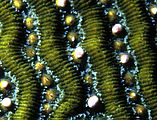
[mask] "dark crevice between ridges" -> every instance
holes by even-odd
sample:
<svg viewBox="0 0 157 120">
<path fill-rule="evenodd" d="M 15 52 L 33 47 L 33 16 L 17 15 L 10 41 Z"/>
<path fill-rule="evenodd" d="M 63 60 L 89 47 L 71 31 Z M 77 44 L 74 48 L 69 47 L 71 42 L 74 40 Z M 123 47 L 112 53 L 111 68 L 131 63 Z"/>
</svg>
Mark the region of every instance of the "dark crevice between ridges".
<svg viewBox="0 0 157 120">
<path fill-rule="evenodd" d="M 141 0 L 117 0 L 119 6 L 124 13 L 126 17 L 127 23 L 128 26 L 130 31 L 129 42 L 131 46 L 135 51 L 135 53 L 137 57 L 138 66 L 139 68 L 138 79 L 140 83 L 141 88 L 141 92 L 144 96 L 146 104 L 147 104 L 147 108 L 151 110 L 151 115 L 153 120 L 156 120 L 157 118 L 157 83 L 156 78 L 157 80 L 156 71 L 157 73 L 156 64 L 157 60 L 156 53 L 155 41 L 154 34 L 155 33 L 153 27 L 150 17 L 148 16 L 148 12 L 146 11 L 145 2 Z"/>
<path fill-rule="evenodd" d="M 28 0 L 30 4 L 31 5 L 35 7 L 36 13 L 39 19 L 39 29 L 41 33 L 41 38 L 40 55 L 44 58 L 51 70 L 53 70 L 55 74 L 60 79 L 59 84 L 60 88 L 64 91 L 64 95 L 63 99 L 59 104 L 58 108 L 55 110 L 50 119 L 62 119 L 60 120 L 66 119 L 69 117 L 73 116 L 76 111 L 78 111 L 78 107 L 82 106 L 81 105 L 83 96 L 82 91 L 81 80 L 79 75 L 77 72 L 68 61 L 67 57 L 66 48 L 66 43 L 63 38 L 63 32 L 60 19 L 61 19 L 59 13 L 55 7 L 56 6 L 53 6 L 52 2 L 45 0 L 44 1 L 40 0 L 36 0 L 32 1 L 33 0 Z"/>
<path fill-rule="evenodd" d="M 21 47 L 23 43 L 20 36 L 22 35 L 22 20 L 18 14 L 14 12 L 11 5 L 9 0 L 2 1 L 2 0 L 0 2 L 0 20 L 3 25 L 1 38 L 0 41 L 0 59 L 2 60 L 4 67 L 5 67 L 13 73 L 16 77 L 19 83 L 18 101 L 18 105 L 17 109 L 14 114 L 13 113 L 12 119 L 17 120 L 21 120 L 23 119 L 28 120 L 33 119 L 37 119 L 37 115 L 39 110 L 39 91 L 37 81 L 35 78 L 33 69 L 30 66 L 23 58 L 22 54 L 21 53 Z M 6 16 L 7 14 L 7 18 L 6 20 Z"/>
<path fill-rule="evenodd" d="M 103 10 L 95 5 L 89 6 L 83 5 L 89 3 L 85 0 L 81 0 L 83 4 L 78 6 L 79 1 L 74 1 L 74 6 L 80 13 L 83 18 L 82 26 L 86 34 L 85 39 L 82 43 L 83 48 L 85 49 L 91 58 L 91 62 L 94 70 L 97 74 L 97 78 L 98 84 L 97 86 L 101 93 L 104 104 L 105 110 L 106 115 L 112 115 L 115 120 L 119 120 L 123 119 L 128 120 L 132 119 L 133 117 L 130 111 L 131 111 L 129 106 L 127 106 L 126 101 L 126 99 L 124 91 L 120 86 L 120 76 L 119 71 L 114 59 L 113 54 L 109 48 L 108 43 L 108 25 L 106 21 L 107 20 L 102 17 L 103 13 Z M 78 7 L 82 6 L 86 8 Z M 84 9 L 83 11 L 81 10 Z"/>
</svg>

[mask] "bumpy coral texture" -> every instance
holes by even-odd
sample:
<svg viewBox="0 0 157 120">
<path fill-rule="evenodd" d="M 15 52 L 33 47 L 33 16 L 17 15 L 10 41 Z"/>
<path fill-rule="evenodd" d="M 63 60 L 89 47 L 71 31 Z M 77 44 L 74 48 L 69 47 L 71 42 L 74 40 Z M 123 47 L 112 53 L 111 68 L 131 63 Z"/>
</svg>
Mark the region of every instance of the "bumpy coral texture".
<svg viewBox="0 0 157 120">
<path fill-rule="evenodd" d="M 83 29 L 85 33 L 85 38 L 80 44 L 90 58 L 90 61 L 92 65 L 92 69 L 97 73 L 97 88 L 101 94 L 104 110 L 104 114 L 109 116 L 110 114 L 116 120 L 120 120 L 124 119 L 127 120 L 134 119 L 131 108 L 127 103 L 124 89 L 122 89 L 120 82 L 120 75 L 119 68 L 116 62 L 114 51 L 110 46 L 109 40 L 111 36 L 109 30 L 109 20 L 103 14 L 103 8 L 97 5 L 97 0 L 73 0 L 73 8 L 82 16 L 83 20 L 81 23 Z M 84 87 L 80 73 L 68 59 L 67 48 L 67 44 L 63 37 L 64 31 L 64 27 L 61 20 L 61 15 L 58 8 L 52 0 L 26 0 L 33 10 L 34 9 L 39 21 L 38 26 L 41 43 L 39 47 L 39 55 L 47 62 L 47 66 L 52 70 L 59 80 L 58 86 L 59 84 L 60 89 L 64 91 L 64 95 L 57 108 L 50 115 L 49 120 L 65 120 L 81 112 L 82 112 L 81 107 L 85 97 Z M 0 36 L 0 59 L 2 62 L 4 67 L 15 75 L 19 83 L 18 102 L 18 106 L 13 114 L 12 119 L 17 120 L 34 120 L 39 118 L 41 93 L 40 85 L 35 75 L 35 71 L 28 61 L 22 56 L 21 50 L 25 42 L 22 37 L 25 35 L 23 22 L 20 12 L 15 11 L 12 6 L 10 0 L 0 0 L 0 21 L 3 26 Z M 131 47 L 136 53 L 139 72 L 137 76 L 140 86 L 140 91 L 144 98 L 148 109 L 151 110 L 151 116 L 153 120 L 157 120 L 157 81 L 156 83 L 157 76 L 156 72 L 157 61 L 154 30 L 151 18 L 146 10 L 145 1 L 143 0 L 117 0 L 118 7 L 124 14 L 126 18 L 126 23 L 129 29 L 128 41 Z"/>
</svg>

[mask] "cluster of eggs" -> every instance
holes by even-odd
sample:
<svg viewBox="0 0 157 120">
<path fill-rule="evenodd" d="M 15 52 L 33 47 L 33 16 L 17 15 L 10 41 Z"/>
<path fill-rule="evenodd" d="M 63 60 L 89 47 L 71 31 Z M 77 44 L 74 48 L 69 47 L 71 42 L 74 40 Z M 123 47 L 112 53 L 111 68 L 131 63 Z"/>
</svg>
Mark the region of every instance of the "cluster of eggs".
<svg viewBox="0 0 157 120">
<path fill-rule="evenodd" d="M 12 89 L 15 89 L 14 85 L 15 84 L 11 82 L 11 78 L 5 75 L 4 68 L 3 70 L 2 66 L 0 66 L 0 100 L 1 98 L 0 105 L 0 113 L 3 115 L 8 112 L 11 111 L 15 108 L 15 102 L 14 104 L 15 100 L 12 98 L 14 97 L 12 94 L 12 91 L 14 95 L 15 94 L 17 93 L 14 93 L 15 90 Z"/>
</svg>

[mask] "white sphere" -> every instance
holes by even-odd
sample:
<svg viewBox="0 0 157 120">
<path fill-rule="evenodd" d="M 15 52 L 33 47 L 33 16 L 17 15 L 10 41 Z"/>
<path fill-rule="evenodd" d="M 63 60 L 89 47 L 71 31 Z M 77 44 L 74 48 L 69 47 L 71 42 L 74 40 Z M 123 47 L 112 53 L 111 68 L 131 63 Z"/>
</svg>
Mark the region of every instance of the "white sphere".
<svg viewBox="0 0 157 120">
<path fill-rule="evenodd" d="M 11 104 L 11 99 L 9 98 L 5 98 L 1 101 L 1 105 L 5 107 L 10 107 L 12 103 Z"/>
<path fill-rule="evenodd" d="M 88 105 L 91 109 L 92 108 L 95 106 L 97 106 L 95 105 L 99 102 L 99 98 L 98 97 L 94 95 L 95 96 L 91 96 L 88 100 Z"/>
<path fill-rule="evenodd" d="M 157 7 L 152 7 L 150 10 L 150 11 L 152 15 L 156 15 L 157 13 Z"/>
<path fill-rule="evenodd" d="M 120 33 L 122 30 L 122 25 L 120 24 L 115 24 L 112 28 L 112 32 L 114 35 Z"/>
<path fill-rule="evenodd" d="M 56 0 L 56 5 L 59 7 L 65 7 L 65 6 L 67 2 L 67 0 Z"/>
<path fill-rule="evenodd" d="M 9 82 L 5 80 L 2 80 L 0 83 L 1 87 L 0 85 L 1 88 L 6 88 L 9 84 Z"/>
<path fill-rule="evenodd" d="M 124 53 L 120 55 L 120 63 L 124 64 L 128 62 L 129 60 L 129 55 L 125 53 Z"/>
<path fill-rule="evenodd" d="M 81 47 L 77 47 L 74 52 L 74 58 L 79 59 L 79 58 L 83 57 L 84 53 L 84 51 Z"/>
</svg>

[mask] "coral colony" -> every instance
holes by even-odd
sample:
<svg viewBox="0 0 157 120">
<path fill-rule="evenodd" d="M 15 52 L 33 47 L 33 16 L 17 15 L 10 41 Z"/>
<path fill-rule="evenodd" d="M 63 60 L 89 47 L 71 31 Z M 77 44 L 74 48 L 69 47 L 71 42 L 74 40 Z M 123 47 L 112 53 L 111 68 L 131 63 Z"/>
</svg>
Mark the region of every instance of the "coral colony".
<svg viewBox="0 0 157 120">
<path fill-rule="evenodd" d="M 0 0 L 0 120 L 157 120 L 157 36 L 156 32 L 157 20 L 157 0 Z"/>
</svg>

